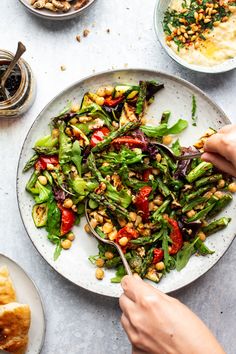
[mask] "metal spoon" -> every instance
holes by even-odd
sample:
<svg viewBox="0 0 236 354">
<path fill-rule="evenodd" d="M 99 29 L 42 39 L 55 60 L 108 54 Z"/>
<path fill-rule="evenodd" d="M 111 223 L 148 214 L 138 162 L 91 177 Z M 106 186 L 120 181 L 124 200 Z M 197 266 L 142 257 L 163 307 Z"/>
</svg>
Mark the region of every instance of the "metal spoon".
<svg viewBox="0 0 236 354">
<path fill-rule="evenodd" d="M 151 142 L 154 144 L 158 146 L 162 149 L 165 150 L 166 153 L 168 153 L 168 155 L 176 161 L 187 160 L 195 158 L 199 158 L 204 153 L 200 152 L 184 155 L 182 155 L 178 156 L 174 154 L 172 150 L 165 145 L 157 142 Z"/>
<path fill-rule="evenodd" d="M 111 241 L 108 239 L 104 239 L 97 234 L 97 233 L 91 225 L 90 220 L 88 213 L 88 200 L 86 200 L 85 205 L 85 214 L 87 222 L 90 228 L 91 232 L 97 239 L 103 243 L 108 244 L 114 246 L 117 250 L 120 256 L 126 271 L 128 275 L 132 275 L 132 272 L 128 263 L 123 253 L 121 248 L 118 244 L 113 241 Z"/>
<path fill-rule="evenodd" d="M 9 65 L 7 69 L 2 76 L 0 80 L 0 89 L 2 92 L 6 100 L 10 98 L 9 92 L 6 90 L 5 85 L 8 78 L 18 61 L 22 55 L 26 50 L 26 48 L 23 43 L 19 42 L 18 41 L 18 45 L 16 53 L 13 59 Z"/>
</svg>

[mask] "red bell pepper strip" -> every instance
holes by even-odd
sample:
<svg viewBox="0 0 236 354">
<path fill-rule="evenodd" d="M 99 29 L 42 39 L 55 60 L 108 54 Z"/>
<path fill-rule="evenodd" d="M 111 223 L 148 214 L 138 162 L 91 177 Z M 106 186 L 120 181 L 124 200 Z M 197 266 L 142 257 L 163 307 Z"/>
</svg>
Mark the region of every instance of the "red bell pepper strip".
<svg viewBox="0 0 236 354">
<path fill-rule="evenodd" d="M 110 96 L 106 98 L 104 102 L 105 107 L 106 106 L 113 107 L 117 106 L 117 104 L 118 104 L 124 100 L 124 96 L 123 96 L 116 98 L 113 99 L 112 96 Z"/>
<path fill-rule="evenodd" d="M 49 164 L 58 165 L 59 161 L 57 156 L 55 155 L 51 156 L 40 156 L 38 160 L 35 164 L 35 169 L 38 170 L 46 170 L 47 168 L 47 164 Z"/>
<path fill-rule="evenodd" d="M 101 127 L 103 128 L 96 129 L 93 134 L 91 138 L 91 139 L 90 143 L 92 147 L 96 146 L 97 144 L 103 140 L 105 136 L 107 136 L 110 132 L 110 130 L 106 127 Z"/>
<path fill-rule="evenodd" d="M 58 206 L 61 211 L 61 225 L 60 232 L 61 236 L 65 235 L 66 234 L 71 230 L 74 225 L 76 220 L 76 216 L 73 210 L 66 208 L 62 207 L 59 203 Z"/>
<path fill-rule="evenodd" d="M 172 243 L 170 247 L 169 254 L 172 255 L 176 254 L 182 247 L 183 245 L 183 238 L 177 221 L 173 219 L 169 218 L 168 219 L 168 223 L 172 226 L 172 230 L 170 234 L 170 237 L 172 241 Z"/>
<path fill-rule="evenodd" d="M 148 186 L 143 186 L 139 191 L 136 197 L 135 204 L 138 210 L 142 212 L 142 218 L 144 222 L 148 221 L 149 215 L 150 214 L 149 209 L 149 204 L 148 197 L 150 194 L 152 190 L 152 187 Z"/>
<path fill-rule="evenodd" d="M 131 136 L 122 136 L 124 137 L 117 138 L 112 141 L 112 145 L 113 144 L 119 145 L 126 144 L 130 147 L 137 148 L 142 148 L 145 144 L 144 142 L 138 139 Z"/>
<path fill-rule="evenodd" d="M 151 175 L 152 171 L 152 169 L 148 169 L 144 171 L 142 175 L 143 181 L 148 182 L 149 180 L 149 176 Z"/>
<path fill-rule="evenodd" d="M 155 250 L 154 248 L 153 257 L 153 264 L 155 264 L 163 260 L 164 256 L 164 251 L 161 249 L 156 248 Z"/>
</svg>

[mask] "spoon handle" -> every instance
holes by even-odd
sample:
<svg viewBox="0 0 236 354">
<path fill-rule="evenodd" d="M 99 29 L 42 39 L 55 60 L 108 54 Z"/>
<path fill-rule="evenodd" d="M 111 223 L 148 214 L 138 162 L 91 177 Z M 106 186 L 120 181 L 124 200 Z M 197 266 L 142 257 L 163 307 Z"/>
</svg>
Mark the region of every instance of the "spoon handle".
<svg viewBox="0 0 236 354">
<path fill-rule="evenodd" d="M 20 42 L 18 42 L 17 52 L 16 53 L 13 59 L 9 65 L 7 69 L 4 73 L 1 79 L 1 83 L 0 85 L 1 87 L 5 87 L 6 80 L 7 80 L 11 72 L 22 55 L 26 50 L 25 46 Z"/>
<path fill-rule="evenodd" d="M 115 244 L 115 245 L 117 249 L 117 251 L 118 251 L 124 266 L 126 271 L 127 275 L 133 275 L 130 267 L 122 251 L 122 250 L 119 245 Z"/>
<path fill-rule="evenodd" d="M 176 159 L 179 160 L 187 160 L 195 158 L 197 158 L 201 157 L 203 153 L 201 152 L 197 153 L 189 154 L 186 155 L 176 156 Z"/>
</svg>

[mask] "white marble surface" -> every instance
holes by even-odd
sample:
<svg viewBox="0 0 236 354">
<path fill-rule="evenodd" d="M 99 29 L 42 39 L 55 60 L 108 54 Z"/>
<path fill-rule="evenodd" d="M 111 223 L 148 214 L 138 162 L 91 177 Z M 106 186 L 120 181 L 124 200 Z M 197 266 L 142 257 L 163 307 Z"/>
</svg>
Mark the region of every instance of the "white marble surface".
<svg viewBox="0 0 236 354">
<path fill-rule="evenodd" d="M 163 51 L 156 39 L 153 27 L 153 13 L 155 0 L 98 0 L 95 6 L 84 17 L 66 22 L 53 23 L 41 20 L 27 13 L 17 0 L 0 0 L 0 47 L 14 51 L 18 40 L 23 41 L 27 47 L 25 58 L 31 65 L 36 77 L 38 89 L 35 104 L 23 118 L 9 121 L 0 120 L 0 159 L 1 163 L 0 182 L 0 251 L 18 261 L 31 276 L 40 289 L 44 300 L 47 320 L 47 330 L 43 354 L 81 354 L 130 353 L 130 346 L 119 322 L 120 314 L 117 300 L 96 296 L 69 283 L 51 269 L 33 247 L 23 227 L 18 210 L 15 187 L 18 156 L 25 136 L 31 124 L 45 104 L 61 90 L 73 82 L 89 74 L 114 68 L 133 67 L 155 69 L 168 72 L 187 79 L 204 90 L 222 107 L 232 120 L 236 121 L 235 111 L 236 83 L 236 71 L 214 76 L 192 73 L 175 64 Z M 189 287 L 175 295 L 200 316 L 212 330 L 223 345 L 228 354 L 234 354 L 236 350 L 235 324 L 236 312 L 236 277 L 235 273 L 236 255 L 236 244 L 235 241 L 223 258 L 211 271 Z M 75 36 L 82 33 L 85 28 L 91 31 L 87 38 L 82 38 L 81 43 L 76 42 Z M 66 67 L 65 71 L 60 70 L 61 65 Z M 111 33 L 106 32 L 109 27 Z"/>
</svg>

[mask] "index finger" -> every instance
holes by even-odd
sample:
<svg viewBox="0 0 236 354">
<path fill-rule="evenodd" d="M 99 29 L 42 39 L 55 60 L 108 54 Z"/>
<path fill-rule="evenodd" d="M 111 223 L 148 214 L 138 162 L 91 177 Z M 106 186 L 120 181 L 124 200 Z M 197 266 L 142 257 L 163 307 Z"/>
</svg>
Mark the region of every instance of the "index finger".
<svg viewBox="0 0 236 354">
<path fill-rule="evenodd" d="M 122 280 L 121 285 L 123 289 L 126 296 L 133 301 L 136 302 L 137 298 L 138 290 L 140 288 L 140 284 L 142 284 L 142 282 L 141 278 L 133 276 L 125 276 Z"/>
<path fill-rule="evenodd" d="M 122 280 L 122 281 L 121 285 L 123 289 L 126 296 L 131 300 L 137 303 L 138 302 L 145 296 L 155 295 L 156 296 L 160 296 L 161 298 L 166 297 L 166 295 L 151 285 L 143 281 L 140 277 L 130 276 L 125 276 Z"/>
<path fill-rule="evenodd" d="M 226 140 L 225 135 L 226 134 L 222 134 L 216 133 L 218 134 L 213 135 L 208 139 L 206 141 L 204 147 L 204 152 L 215 153 L 225 158 L 230 161 L 232 157 L 232 152 L 230 148 L 229 150 L 229 145 Z"/>
</svg>

